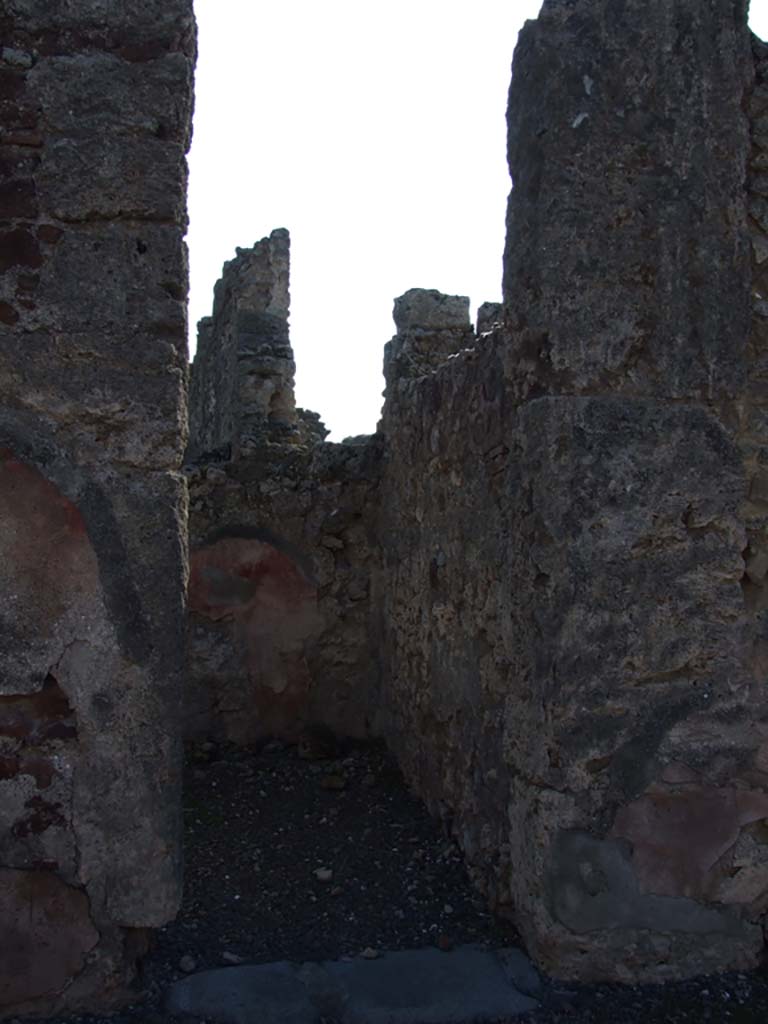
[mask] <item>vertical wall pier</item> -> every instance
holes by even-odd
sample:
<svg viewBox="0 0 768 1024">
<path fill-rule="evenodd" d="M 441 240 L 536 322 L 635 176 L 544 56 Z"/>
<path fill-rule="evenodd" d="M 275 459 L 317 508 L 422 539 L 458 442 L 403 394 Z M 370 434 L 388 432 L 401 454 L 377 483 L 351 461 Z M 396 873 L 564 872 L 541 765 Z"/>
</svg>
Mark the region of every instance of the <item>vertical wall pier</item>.
<svg viewBox="0 0 768 1024">
<path fill-rule="evenodd" d="M 215 288 L 213 314 L 198 323 L 198 344 L 192 370 L 190 394 L 190 455 L 226 450 L 236 457 L 257 450 L 261 443 L 297 440 L 300 434 L 294 396 L 295 363 L 288 335 L 290 234 L 284 229 L 277 229 L 249 249 L 238 249 L 236 257 L 227 263 Z"/>
<path fill-rule="evenodd" d="M 763 945 L 762 919 L 768 900 L 768 721 L 765 691 L 765 390 L 763 376 L 765 177 L 765 49 L 757 46 L 757 74 L 742 0 L 629 2 L 545 0 L 540 17 L 522 30 L 515 55 L 508 118 L 511 191 L 504 275 L 505 327 L 482 334 L 477 345 L 423 376 L 389 379 L 384 419 L 386 453 L 379 536 L 387 537 L 382 584 L 383 719 L 390 742 L 430 807 L 450 819 L 475 876 L 498 911 L 512 914 L 544 969 L 564 978 L 662 979 L 757 964 Z"/>
<path fill-rule="evenodd" d="M 174 917 L 181 892 L 179 694 L 186 556 L 184 483 L 178 472 L 184 448 L 186 363 L 185 152 L 188 145 L 195 38 L 190 0 L 148 1 L 136 5 L 6 3 L 0 14 L 0 547 L 0 928 L 0 1015 L 45 1014 L 115 1005 L 126 997 L 136 958 L 146 949 L 148 932 Z"/>
</svg>

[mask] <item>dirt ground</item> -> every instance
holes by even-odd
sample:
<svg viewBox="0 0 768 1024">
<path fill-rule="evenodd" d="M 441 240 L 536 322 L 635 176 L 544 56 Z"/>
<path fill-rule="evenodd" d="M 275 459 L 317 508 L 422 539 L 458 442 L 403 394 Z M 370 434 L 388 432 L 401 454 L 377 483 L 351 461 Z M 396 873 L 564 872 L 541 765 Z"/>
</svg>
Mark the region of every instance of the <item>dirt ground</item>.
<svg viewBox="0 0 768 1024">
<path fill-rule="evenodd" d="M 66 1017 L 71 1024 L 159 1024 L 167 1019 L 161 1004 L 168 983 L 191 972 L 241 963 L 335 959 L 434 945 L 446 950 L 469 942 L 494 947 L 519 944 L 511 925 L 493 919 L 469 884 L 457 847 L 410 793 L 382 746 L 375 745 L 335 751 L 333 760 L 302 759 L 294 748 L 273 742 L 261 750 L 226 748 L 207 743 L 189 749 L 185 798 L 185 898 L 178 919 L 159 932 L 153 950 L 145 962 L 137 1003 L 109 1017 Z M 587 986 L 542 984 L 540 1009 L 514 1020 L 528 1024 L 617 1024 L 621 1022 L 732 1022 L 736 1024 L 765 1024 L 768 1020 L 768 974 L 761 971 L 662 986 Z"/>
</svg>

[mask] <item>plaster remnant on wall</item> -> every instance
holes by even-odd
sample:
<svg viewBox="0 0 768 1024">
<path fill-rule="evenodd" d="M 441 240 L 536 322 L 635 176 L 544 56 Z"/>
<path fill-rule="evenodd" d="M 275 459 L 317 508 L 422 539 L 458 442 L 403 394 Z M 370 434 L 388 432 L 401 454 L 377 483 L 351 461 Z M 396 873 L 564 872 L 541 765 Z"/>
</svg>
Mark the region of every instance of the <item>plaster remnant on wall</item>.
<svg viewBox="0 0 768 1024">
<path fill-rule="evenodd" d="M 273 735 L 295 741 L 305 729 L 385 738 L 413 788 L 457 836 L 473 879 L 496 912 L 513 917 L 538 964 L 557 977 L 642 982 L 755 965 L 762 955 L 768 894 L 768 598 L 768 258 L 768 47 L 749 36 L 742 0 L 615 4 L 615 0 L 549 0 L 520 33 L 508 109 L 510 194 L 502 303 L 483 304 L 473 331 L 466 297 L 413 288 L 394 302 L 396 333 L 385 349 L 386 400 L 377 434 L 330 445 L 319 415 L 296 408 L 289 331 L 289 233 L 279 228 L 225 265 L 192 369 L 185 481 L 178 474 L 186 440 L 184 189 L 195 31 L 187 0 L 59 9 L 35 0 L 1 14 L 0 271 L 0 581 L 4 590 L 0 712 L 0 923 L 13 922 L 15 961 L 0 974 L 0 1013 L 50 1013 L 118 1002 L 133 971 L 131 941 L 173 916 L 179 899 L 180 732 L 250 744 Z M 179 704 L 188 502 L 191 555 L 185 701 Z"/>
<path fill-rule="evenodd" d="M 376 558 L 371 524 L 379 479 L 380 441 L 375 435 L 340 444 L 325 443 L 326 431 L 317 414 L 296 408 L 293 389 L 294 363 L 288 334 L 289 236 L 280 228 L 226 264 L 215 293 L 213 318 L 200 323 L 204 344 L 193 366 L 188 469 L 192 558 L 188 682 L 185 710 L 185 734 L 249 742 L 274 735 L 296 740 L 307 727 L 322 725 L 351 736 L 368 736 L 378 672 L 370 621 L 371 580 Z"/>
<path fill-rule="evenodd" d="M 190 1 L 116 4 L 12 2 L 0 12 L 0 109 L 0 585 L 3 593 L 0 650 L 0 926 L 4 939 L 0 981 L 0 1014 L 41 1016 L 114 1006 L 124 1001 L 135 972 L 135 938 L 173 918 L 181 886 L 179 699 L 186 546 L 184 495 L 178 471 L 186 439 L 186 372 L 185 152 L 189 139 L 195 35 Z"/>
<path fill-rule="evenodd" d="M 497 911 L 512 915 L 541 966 L 558 976 L 656 980 L 757 962 L 768 879 L 759 835 L 768 780 L 765 774 L 764 507 L 761 266 L 749 261 L 765 231 L 759 181 L 744 193 L 745 168 L 760 162 L 764 46 L 751 46 L 742 5 L 726 0 L 707 6 L 681 0 L 670 8 L 552 0 L 519 34 L 508 112 L 511 191 L 504 273 L 505 323 L 482 334 L 482 344 L 424 372 L 389 376 L 383 420 L 384 453 L 378 535 L 388 537 L 378 589 L 383 654 L 380 723 L 407 776 L 434 812 L 450 820 L 475 878 Z M 684 833 L 693 847 L 678 855 L 675 837 Z"/>
</svg>

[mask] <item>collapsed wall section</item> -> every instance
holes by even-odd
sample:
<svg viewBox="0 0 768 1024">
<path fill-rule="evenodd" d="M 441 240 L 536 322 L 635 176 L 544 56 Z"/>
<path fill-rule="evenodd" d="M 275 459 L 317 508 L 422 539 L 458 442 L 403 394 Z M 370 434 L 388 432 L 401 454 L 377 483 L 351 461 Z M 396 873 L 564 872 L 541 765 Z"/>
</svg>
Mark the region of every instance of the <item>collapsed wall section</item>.
<svg viewBox="0 0 768 1024">
<path fill-rule="evenodd" d="M 579 978 L 658 979 L 755 964 L 763 946 L 761 922 L 768 896 L 765 660 L 762 335 L 764 84 L 755 85 L 745 5 L 736 0 L 614 3 L 610 0 L 546 0 L 539 19 L 524 26 L 516 50 L 509 110 L 510 199 L 504 285 L 506 326 L 439 367 L 389 379 L 383 422 L 386 452 L 379 535 L 390 537 L 381 582 L 383 730 L 427 804 L 450 820 L 472 870 L 498 911 L 512 913 L 539 962 L 555 975 Z M 751 113 L 753 278 L 745 185 L 750 128 Z"/>
<path fill-rule="evenodd" d="M 316 414 L 296 408 L 293 389 L 294 362 L 288 332 L 289 236 L 280 228 L 227 263 L 215 291 L 214 316 L 201 322 L 199 347 L 193 368 L 189 463 L 191 568 L 188 671 L 185 701 L 185 735 L 248 743 L 271 737 L 293 740 L 320 726 L 344 736 L 364 736 L 369 732 L 371 702 L 378 678 L 370 625 L 370 580 L 377 558 L 372 528 L 379 476 L 380 446 L 375 436 L 341 444 L 324 443 L 325 431 Z"/>
<path fill-rule="evenodd" d="M 184 486 L 178 471 L 184 446 L 186 361 L 185 154 L 189 136 L 195 25 L 189 0 L 106 5 L 9 0 L 0 13 L 0 435 L 0 583 L 3 592 L 0 652 L 0 930 L 4 938 L 0 974 L 0 1014 L 47 1013 L 113 1004 L 124 998 L 137 956 L 145 950 L 148 932 L 174 917 L 180 896 L 180 775 L 178 725 L 186 542 Z"/>
<path fill-rule="evenodd" d="M 249 249 L 238 249 L 236 257 L 225 265 L 221 279 L 216 283 L 212 316 L 204 318 L 198 325 L 198 344 L 192 369 L 190 391 L 190 453 L 195 456 L 225 450 L 236 457 L 258 448 L 263 439 L 281 440 L 294 434 L 297 418 L 293 393 L 295 365 L 288 332 L 290 239 L 286 229 L 277 229 Z"/>
</svg>

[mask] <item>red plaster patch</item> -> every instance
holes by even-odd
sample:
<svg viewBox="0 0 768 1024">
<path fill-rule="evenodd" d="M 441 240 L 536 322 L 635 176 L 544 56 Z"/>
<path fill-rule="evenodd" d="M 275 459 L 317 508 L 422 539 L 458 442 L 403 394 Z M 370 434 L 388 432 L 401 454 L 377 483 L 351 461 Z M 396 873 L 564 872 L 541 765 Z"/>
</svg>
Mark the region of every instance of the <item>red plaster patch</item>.
<svg viewBox="0 0 768 1024">
<path fill-rule="evenodd" d="M 7 448 L 0 451 L 0 585 L 15 596 L 14 620 L 25 637 L 48 636 L 62 615 L 86 601 L 89 605 L 101 589 L 96 558 L 88 537 L 83 517 L 76 505 L 33 467 L 15 457 Z"/>
<path fill-rule="evenodd" d="M 619 810 L 610 836 L 629 840 L 633 847 L 633 863 L 641 886 L 648 893 L 698 899 L 707 898 L 719 880 L 718 863 L 735 844 L 742 827 L 768 816 L 768 794 L 759 791 L 688 786 L 678 791 L 651 791 Z"/>
<path fill-rule="evenodd" d="M 40 691 L 30 694 L 0 696 L 0 736 L 5 736 L 18 740 L 27 745 L 37 745 L 53 739 L 74 739 L 77 734 L 74 713 L 66 696 L 53 677 L 49 675 Z"/>
<path fill-rule="evenodd" d="M 311 682 L 304 655 L 305 644 L 321 627 L 315 587 L 288 555 L 266 542 L 243 538 L 226 538 L 193 553 L 191 557 L 189 604 L 191 610 L 214 621 L 230 619 L 234 625 L 234 636 L 253 684 L 253 711 L 265 728 L 276 734 L 289 734 L 294 730 L 305 709 Z"/>
</svg>

